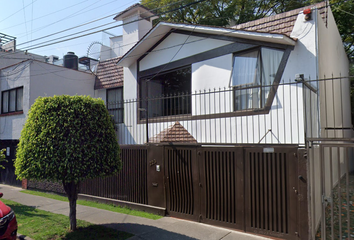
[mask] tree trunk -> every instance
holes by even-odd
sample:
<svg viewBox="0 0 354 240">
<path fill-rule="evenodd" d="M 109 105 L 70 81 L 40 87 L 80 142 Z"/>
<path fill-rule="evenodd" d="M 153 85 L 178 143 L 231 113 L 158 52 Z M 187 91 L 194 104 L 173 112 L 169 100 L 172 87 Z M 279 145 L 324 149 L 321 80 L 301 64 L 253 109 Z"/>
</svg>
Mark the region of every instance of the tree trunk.
<svg viewBox="0 0 354 240">
<path fill-rule="evenodd" d="M 77 224 L 76 219 L 76 204 L 78 196 L 78 191 L 79 183 L 69 182 L 71 183 L 65 183 L 63 180 L 63 183 L 64 189 L 68 197 L 69 201 L 70 211 L 69 215 L 70 223 L 70 230 L 75 231 L 76 229 Z"/>
</svg>

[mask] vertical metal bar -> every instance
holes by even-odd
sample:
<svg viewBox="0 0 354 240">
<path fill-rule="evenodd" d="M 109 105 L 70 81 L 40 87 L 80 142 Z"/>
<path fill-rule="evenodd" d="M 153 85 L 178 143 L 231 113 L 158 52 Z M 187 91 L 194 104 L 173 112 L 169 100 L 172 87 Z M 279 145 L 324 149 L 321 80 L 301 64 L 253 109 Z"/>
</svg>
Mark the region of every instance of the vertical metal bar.
<svg viewBox="0 0 354 240">
<path fill-rule="evenodd" d="M 290 135 L 291 139 L 290 143 L 293 143 L 293 136 L 292 125 L 293 127 L 292 122 L 292 101 L 289 102 L 289 106 L 290 110 L 289 108 L 290 116 L 289 115 L 290 119 Z M 289 97 L 290 101 L 292 99 L 291 94 L 291 87 L 292 87 L 289 83 Z"/>
<path fill-rule="evenodd" d="M 338 182 L 338 212 L 339 230 L 339 235 L 341 240 L 342 238 L 342 221 L 341 208 L 342 204 L 341 197 L 342 192 L 341 187 L 341 173 L 340 158 L 340 154 L 339 147 L 337 147 L 338 150 L 337 159 L 338 157 L 337 162 Z M 332 232 L 332 236 L 333 238 L 333 234 Z M 333 226 L 332 227 L 333 229 Z"/>
<path fill-rule="evenodd" d="M 284 154 L 280 153 L 279 155 L 280 165 L 280 170 L 281 188 L 281 203 L 282 211 L 281 209 L 282 215 L 282 231 L 283 233 L 287 233 L 287 212 L 286 203 L 287 199 L 286 197 L 287 193 L 286 188 L 287 183 L 286 179 L 285 166 L 285 161 Z"/>
<path fill-rule="evenodd" d="M 324 89 L 324 97 L 325 101 L 324 106 L 325 122 L 324 126 L 327 126 L 328 128 L 328 115 L 327 108 L 328 106 L 327 99 L 328 101 L 327 96 L 327 81 L 326 79 L 323 83 Z M 325 130 L 326 133 L 326 137 L 328 137 L 328 131 Z M 325 76 L 324 77 L 325 79 Z"/>
<path fill-rule="evenodd" d="M 332 116 L 333 114 L 333 126 L 334 138 L 336 138 L 336 132 L 335 128 L 336 129 L 335 119 L 336 115 L 335 110 L 334 98 L 335 100 L 334 95 L 335 94 L 334 87 L 334 82 L 333 73 L 332 76 L 332 94 L 331 98 L 332 97 L 333 112 Z"/>
<path fill-rule="evenodd" d="M 347 153 L 347 151 L 345 151 L 345 165 L 347 166 L 346 169 L 346 193 L 347 209 L 347 220 L 348 238 L 349 240 L 353 237 L 351 235 L 351 230 L 350 225 L 351 227 L 350 209 L 349 188 L 349 171 L 350 167 L 348 158 Z"/>
<path fill-rule="evenodd" d="M 321 165 L 320 169 L 321 173 L 321 182 L 320 180 L 321 187 L 321 194 L 322 200 L 325 195 L 325 187 L 324 180 L 325 182 L 324 173 L 324 158 L 323 160 L 324 155 L 323 150 L 324 152 L 324 148 L 325 147 L 321 146 L 320 153 L 320 161 Z M 326 239 L 326 226 L 325 209 L 325 205 L 323 201 L 322 203 L 322 207 L 321 232 L 321 237 L 322 239 Z"/>
<path fill-rule="evenodd" d="M 341 104 L 340 102 L 341 108 L 341 116 L 340 114 L 342 121 L 342 127 L 344 127 L 345 127 L 344 122 L 344 120 L 345 116 L 344 118 L 343 104 L 344 106 L 343 101 L 342 86 L 342 82 L 343 80 L 340 72 L 340 88 Z M 342 137 L 346 137 L 344 135 L 345 131 L 344 128 L 343 128 L 342 133 Z"/>
<path fill-rule="evenodd" d="M 210 219 L 210 202 L 211 198 L 210 193 L 210 168 L 211 170 L 210 165 L 209 151 L 203 151 L 203 158 L 205 169 L 205 191 L 206 195 L 205 200 L 206 203 L 205 208 L 206 209 L 205 213 L 205 217 L 206 219 Z"/>
<path fill-rule="evenodd" d="M 264 194 L 264 200 L 265 198 L 264 205 L 264 226 L 265 230 L 269 230 L 269 206 L 270 198 L 268 189 L 269 185 L 269 178 L 268 165 L 268 161 L 269 153 L 264 153 L 263 156 L 263 163 L 264 181 L 264 190 L 263 188 Z"/>
<path fill-rule="evenodd" d="M 272 175 L 273 177 L 272 170 L 272 153 L 271 155 L 269 152 L 267 161 L 268 163 L 268 172 L 267 170 L 268 178 L 268 205 L 269 203 L 268 210 L 268 230 L 273 231 L 273 216 L 272 214 L 273 210 L 272 206 L 274 199 L 273 200 L 272 187 L 273 186 L 272 179 Z"/>
<path fill-rule="evenodd" d="M 250 226 L 256 228 L 256 213 L 255 209 L 256 203 L 255 198 L 256 200 L 256 190 L 254 186 L 257 182 L 257 177 L 255 171 L 255 160 L 254 153 L 253 155 L 250 151 L 248 154 L 249 158 L 248 160 L 249 164 L 249 172 L 251 176 L 250 177 L 251 181 L 249 181 L 249 187 L 248 191 L 250 191 L 250 203 L 251 205 L 250 210 L 251 210 L 249 214 L 250 214 L 251 222 Z"/>
<path fill-rule="evenodd" d="M 214 201 L 213 208 L 214 209 L 213 214 L 213 220 L 217 220 L 217 207 L 218 203 L 217 198 L 217 189 L 216 187 L 218 179 L 217 178 L 217 159 L 216 152 L 214 151 L 212 152 L 213 166 L 213 185 L 213 197 Z"/>
<path fill-rule="evenodd" d="M 299 90 L 298 92 L 299 85 L 297 85 L 296 88 L 296 110 L 297 122 L 296 120 L 297 124 L 297 134 L 298 136 L 297 143 L 300 144 L 300 137 L 299 122 Z M 303 106 L 305 105 L 304 103 Z"/>
<path fill-rule="evenodd" d="M 284 130 L 283 128 L 284 136 L 284 143 L 287 143 L 286 134 L 286 130 L 287 130 L 286 126 L 287 120 L 286 122 L 285 112 L 286 108 L 285 105 L 286 107 L 285 102 L 285 84 L 282 86 L 283 92 L 283 106 L 284 106 L 282 110 L 283 112 L 283 120 Z M 285 83 L 285 81 L 283 82 Z"/>
<path fill-rule="evenodd" d="M 329 156 L 330 160 L 330 168 L 329 166 L 330 172 L 330 186 L 331 190 L 330 194 L 330 198 L 333 199 L 332 188 L 333 190 L 333 170 L 332 172 L 333 166 L 333 162 L 332 147 L 329 148 L 330 152 Z M 331 206 L 331 236 L 332 240 L 334 240 L 334 213 L 333 206 L 333 202 L 332 200 L 330 204 Z M 338 176 L 339 182 L 340 185 L 340 175 Z"/>
<path fill-rule="evenodd" d="M 220 189 L 221 184 L 221 180 L 222 176 L 221 175 L 220 153 L 221 152 L 217 151 L 217 180 L 216 184 L 217 194 L 217 220 L 221 220 L 221 187 Z"/>
<path fill-rule="evenodd" d="M 225 151 L 224 152 L 223 168 L 224 178 L 224 183 L 222 187 L 223 187 L 224 201 L 224 218 L 223 220 L 224 222 L 228 222 L 228 205 L 227 205 L 229 201 L 228 200 L 228 190 L 227 192 L 228 186 L 228 180 L 229 174 L 228 176 L 227 162 L 229 158 L 228 154 L 230 153 Z"/>
<path fill-rule="evenodd" d="M 276 153 L 272 154 L 272 174 L 271 172 L 272 178 L 272 195 L 273 211 L 271 212 L 273 220 L 273 227 L 271 230 L 275 232 L 277 231 L 277 188 L 276 173 L 277 175 L 276 168 Z"/>
<path fill-rule="evenodd" d="M 236 189 L 236 177 L 238 177 L 238 175 L 234 173 L 236 173 L 236 165 L 237 167 L 236 161 L 238 160 L 233 152 L 233 156 L 234 161 L 231 162 L 230 171 L 229 169 L 231 176 L 230 189 L 230 193 L 232 201 L 230 203 L 230 209 L 231 219 L 231 223 L 236 223 L 236 209 L 235 205 L 237 204 L 235 200 L 236 198 L 236 194 L 238 193 L 238 189 Z"/>
<path fill-rule="evenodd" d="M 264 219 L 264 205 L 265 201 L 264 196 L 264 173 L 264 160 L 263 155 L 265 154 L 259 153 L 260 169 L 260 187 L 259 185 L 260 191 L 260 228 L 264 229 L 265 228 Z"/>
<path fill-rule="evenodd" d="M 255 158 L 256 180 L 255 184 L 254 185 L 256 192 L 256 205 L 255 203 L 256 209 L 255 208 L 256 216 L 256 225 L 253 227 L 257 228 L 261 228 L 261 197 L 260 186 L 261 182 L 260 173 L 260 161 L 261 163 L 260 157 L 260 153 L 256 152 L 258 153 L 253 152 L 252 155 L 253 153 L 256 157 Z"/>
</svg>

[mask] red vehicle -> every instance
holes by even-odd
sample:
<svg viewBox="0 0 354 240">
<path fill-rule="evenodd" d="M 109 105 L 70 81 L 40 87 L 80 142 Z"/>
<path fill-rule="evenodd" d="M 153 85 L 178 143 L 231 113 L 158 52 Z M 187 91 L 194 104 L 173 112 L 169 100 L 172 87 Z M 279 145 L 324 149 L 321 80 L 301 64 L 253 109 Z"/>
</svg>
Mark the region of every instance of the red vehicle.
<svg viewBox="0 0 354 240">
<path fill-rule="evenodd" d="M 0 239 L 2 240 L 6 239 L 7 240 L 16 240 L 17 236 L 17 223 L 15 214 L 13 210 L 2 202 L 1 200 L 0 202 Z M 0 193 L 0 199 L 3 195 L 3 193 Z"/>
</svg>

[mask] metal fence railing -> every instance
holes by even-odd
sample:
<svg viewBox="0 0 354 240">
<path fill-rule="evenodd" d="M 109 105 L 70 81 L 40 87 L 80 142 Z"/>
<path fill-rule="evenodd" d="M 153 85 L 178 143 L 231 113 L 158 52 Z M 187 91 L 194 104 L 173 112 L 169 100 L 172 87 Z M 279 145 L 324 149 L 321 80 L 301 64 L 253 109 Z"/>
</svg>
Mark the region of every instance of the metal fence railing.
<svg viewBox="0 0 354 240">
<path fill-rule="evenodd" d="M 116 118 L 117 136 L 121 144 L 143 144 L 149 142 L 172 142 L 185 143 L 196 142 L 204 144 L 305 144 L 307 138 L 350 138 L 352 133 L 350 87 L 349 77 L 338 77 L 294 82 L 283 82 L 277 85 L 251 87 L 218 89 L 164 96 L 156 96 L 145 99 L 125 100 L 124 102 L 107 104 L 121 106 L 116 113 L 112 113 Z"/>
</svg>

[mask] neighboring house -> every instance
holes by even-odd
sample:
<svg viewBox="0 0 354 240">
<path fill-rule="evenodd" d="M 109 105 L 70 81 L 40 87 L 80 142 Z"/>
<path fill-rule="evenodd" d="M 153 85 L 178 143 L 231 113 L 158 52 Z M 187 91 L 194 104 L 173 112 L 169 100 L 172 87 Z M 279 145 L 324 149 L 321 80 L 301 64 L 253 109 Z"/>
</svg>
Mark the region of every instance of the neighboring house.
<svg viewBox="0 0 354 240">
<path fill-rule="evenodd" d="M 36 54 L 28 53 L 24 51 L 20 50 L 16 48 L 16 38 L 5 34 L 4 33 L 0 33 L 0 69 L 18 63 L 27 59 L 34 59 L 40 61 L 46 62 L 47 60 L 46 56 L 41 56 Z"/>
<path fill-rule="evenodd" d="M 95 90 L 101 92 L 101 94 L 106 96 L 105 100 L 107 104 L 107 108 L 113 117 L 116 124 L 120 124 L 123 123 L 124 110 L 123 107 L 123 81 L 124 83 L 123 74 L 123 68 L 116 65 L 120 58 L 118 57 L 99 62 L 96 73 Z"/>
<path fill-rule="evenodd" d="M 124 112 L 124 127 L 120 127 L 118 136 L 127 144 L 141 144 L 158 139 L 158 135 L 170 128 L 177 122 L 189 132 L 185 139 L 190 139 L 189 133 L 199 143 L 238 143 L 296 144 L 305 145 L 305 137 L 351 137 L 351 132 L 349 80 L 344 78 L 334 82 L 316 81 L 328 77 L 348 76 L 349 64 L 331 9 L 323 2 L 307 8 L 299 9 L 228 28 L 161 22 L 155 26 L 126 53 L 118 60 L 118 65 L 124 67 L 124 100 L 136 99 L 135 102 L 126 102 Z M 183 137 L 179 136 L 175 142 L 183 142 Z M 146 111 L 149 117 L 146 123 Z"/>
<path fill-rule="evenodd" d="M 26 60 L 19 63 L 0 69 L 1 112 L 0 117 L 0 148 L 5 148 L 8 160 L 15 159 L 15 150 L 30 107 L 39 96 L 49 96 L 66 94 L 69 95 L 89 95 L 93 97 L 101 97 L 98 92 L 94 90 L 95 76 L 91 74 L 35 60 Z M 12 184 L 15 179 L 13 172 L 12 161 L 9 161 L 1 175 L 1 181 Z"/>
</svg>

